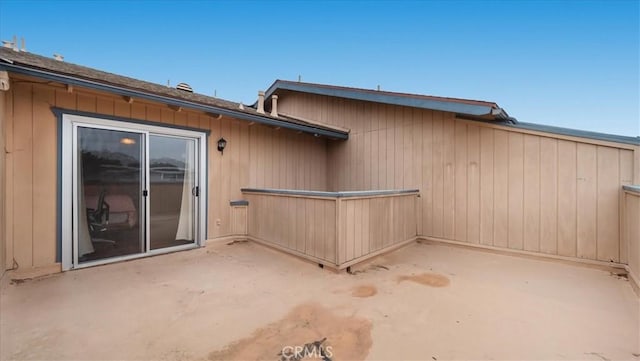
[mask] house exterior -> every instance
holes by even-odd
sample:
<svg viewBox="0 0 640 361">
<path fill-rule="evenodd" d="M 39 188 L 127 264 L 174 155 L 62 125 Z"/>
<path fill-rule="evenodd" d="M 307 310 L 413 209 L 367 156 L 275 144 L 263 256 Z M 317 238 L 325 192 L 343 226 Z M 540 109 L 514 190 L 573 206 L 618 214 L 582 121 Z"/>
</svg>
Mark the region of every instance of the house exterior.
<svg viewBox="0 0 640 361">
<path fill-rule="evenodd" d="M 206 242 L 245 237 L 339 269 L 420 238 L 586 263 L 626 267 L 637 284 L 640 273 L 640 138 L 617 136 L 517 122 L 495 103 L 276 80 L 253 107 L 95 70 L 8 48 L 0 48 L 0 69 L 5 78 L 0 96 L 0 141 L 5 150 L 0 159 L 0 187 L 4 206 L 0 208 L 0 269 L 30 275 L 51 273 L 114 261 L 203 246 Z"/>
</svg>

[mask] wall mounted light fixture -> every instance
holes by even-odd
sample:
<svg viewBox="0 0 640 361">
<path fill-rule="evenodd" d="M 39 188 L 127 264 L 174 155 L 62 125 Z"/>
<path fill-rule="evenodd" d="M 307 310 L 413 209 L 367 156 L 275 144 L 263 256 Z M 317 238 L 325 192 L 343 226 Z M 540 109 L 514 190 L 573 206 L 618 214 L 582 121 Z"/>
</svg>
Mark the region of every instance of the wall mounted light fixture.
<svg viewBox="0 0 640 361">
<path fill-rule="evenodd" d="M 226 146 L 227 142 L 224 138 L 220 138 L 217 143 L 217 147 L 218 151 L 220 151 L 223 155 L 223 152 Z"/>
</svg>

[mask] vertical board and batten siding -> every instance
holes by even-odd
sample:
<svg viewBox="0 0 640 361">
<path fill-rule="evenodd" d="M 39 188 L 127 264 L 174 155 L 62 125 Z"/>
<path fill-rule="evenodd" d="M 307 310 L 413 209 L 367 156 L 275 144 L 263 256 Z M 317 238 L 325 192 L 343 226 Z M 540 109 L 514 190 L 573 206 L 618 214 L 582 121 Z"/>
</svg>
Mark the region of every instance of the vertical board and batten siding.
<svg viewBox="0 0 640 361">
<path fill-rule="evenodd" d="M 255 194 L 245 194 L 245 198 L 249 200 L 247 234 L 277 247 L 305 257 L 330 264 L 336 264 L 336 240 L 337 232 L 336 199 L 326 198 Z"/>
<path fill-rule="evenodd" d="M 640 220 L 640 191 L 635 191 L 625 190 L 623 193 L 623 212 L 624 216 L 622 229 L 623 233 L 624 244 L 628 247 L 628 263 L 631 275 L 635 282 L 636 286 L 638 286 L 640 282 L 640 222 L 637 220 Z"/>
<path fill-rule="evenodd" d="M 57 119 L 51 111 L 51 107 L 154 122 L 161 124 L 180 125 L 209 130 L 208 179 L 209 184 L 208 239 L 231 235 L 235 232 L 233 221 L 239 221 L 229 205 L 230 200 L 242 198 L 240 187 L 263 187 L 326 190 L 326 140 L 284 129 L 279 130 L 230 118 L 215 119 L 200 112 L 185 110 L 177 112 L 161 104 L 135 100 L 130 104 L 120 97 L 76 88 L 71 93 L 61 86 L 41 84 L 16 78 L 9 91 L 5 92 L 4 119 L 6 162 L 3 168 L 6 193 L 4 204 L 6 225 L 2 239 L 6 240 L 3 259 L 7 268 L 17 267 L 24 268 L 48 266 L 56 263 L 57 213 Z M 217 150 L 217 140 L 224 136 L 228 143 L 223 156 Z"/>
<path fill-rule="evenodd" d="M 5 151 L 6 147 L 5 137 L 7 120 L 5 111 L 6 107 L 7 91 L 0 91 L 0 201 L 0 277 L 2 277 L 6 268 L 6 259 L 5 255 L 6 249 L 6 241 L 5 232 L 6 228 L 5 209 L 4 201 L 6 198 L 5 194 L 6 190 L 5 183 L 6 185 L 6 175 L 7 173 L 5 169 L 6 159 L 7 156 Z"/>
<path fill-rule="evenodd" d="M 231 206 L 231 230 L 230 234 L 237 236 L 246 236 L 247 232 L 247 221 L 248 211 L 247 206 Z"/>
<path fill-rule="evenodd" d="M 280 194 L 276 193 L 253 193 L 248 189 L 243 196 L 249 201 L 248 214 L 247 236 L 251 239 L 316 262 L 338 268 L 344 268 L 415 239 L 417 235 L 417 218 L 413 216 L 416 212 L 416 193 L 387 196 L 336 197 L 316 195 L 312 196 Z"/>
<path fill-rule="evenodd" d="M 354 264 L 395 246 L 416 238 L 417 234 L 417 218 L 413 216 L 416 212 L 416 194 L 406 195 L 375 197 L 340 198 L 339 203 L 340 210 L 339 229 L 340 234 L 338 249 L 339 265 Z"/>
<path fill-rule="evenodd" d="M 638 146 L 628 145 L 526 130 L 486 123 L 457 119 L 450 113 L 290 92 L 284 92 L 279 99 L 279 112 L 349 129 L 351 138 L 345 142 L 331 141 L 328 145 L 328 190 L 335 191 L 418 188 L 421 193 L 417 224 L 420 235 L 483 245 L 600 261 L 626 262 L 627 250 L 620 233 L 622 200 L 621 185 L 633 183 L 634 176 L 640 180 Z"/>
</svg>

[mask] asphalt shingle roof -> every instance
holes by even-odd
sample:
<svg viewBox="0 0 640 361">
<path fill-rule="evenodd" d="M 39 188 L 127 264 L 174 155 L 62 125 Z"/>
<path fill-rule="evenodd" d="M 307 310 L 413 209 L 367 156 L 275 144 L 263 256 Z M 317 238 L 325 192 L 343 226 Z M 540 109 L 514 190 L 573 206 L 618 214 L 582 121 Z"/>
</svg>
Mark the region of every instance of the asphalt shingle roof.
<svg viewBox="0 0 640 361">
<path fill-rule="evenodd" d="M 248 105 L 244 105 L 242 110 L 239 103 L 229 101 L 196 93 L 189 92 L 158 84 L 95 69 L 27 52 L 16 51 L 11 48 L 0 47 L 0 63 L 25 66 L 31 69 L 44 71 L 75 78 L 128 89 L 155 95 L 228 110 L 241 114 L 245 114 L 271 120 L 299 125 L 331 131 L 337 131 L 332 128 L 309 123 L 289 117 L 285 118 L 273 117 L 267 113 L 263 114 Z"/>
</svg>

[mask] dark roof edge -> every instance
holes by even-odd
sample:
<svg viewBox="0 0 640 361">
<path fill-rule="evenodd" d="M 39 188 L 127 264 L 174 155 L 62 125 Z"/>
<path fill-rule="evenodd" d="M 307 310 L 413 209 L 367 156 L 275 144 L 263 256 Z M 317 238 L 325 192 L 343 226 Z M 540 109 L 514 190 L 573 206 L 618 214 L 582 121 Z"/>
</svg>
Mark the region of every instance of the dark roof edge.
<svg viewBox="0 0 640 361">
<path fill-rule="evenodd" d="M 312 134 L 316 134 L 339 139 L 348 139 L 348 133 L 339 132 L 300 124 L 296 124 L 260 116 L 245 113 L 228 109 L 173 98 L 143 91 L 130 89 L 115 85 L 106 84 L 90 80 L 28 67 L 12 64 L 0 63 L 0 70 L 4 70 L 19 74 L 37 77 L 66 84 L 75 85 L 97 90 L 105 91 L 123 96 L 129 96 L 197 110 L 219 114 L 267 125 L 285 128 Z"/>
<path fill-rule="evenodd" d="M 327 197 L 338 198 L 361 197 L 386 196 L 391 195 L 414 194 L 419 194 L 419 189 L 406 189 L 384 190 L 360 191 L 347 191 L 337 192 L 315 191 L 283 189 L 268 188 L 241 188 L 241 192 L 246 193 L 260 193 L 267 194 L 290 195 L 312 197 Z"/>
<path fill-rule="evenodd" d="M 126 117 L 116 116 L 99 113 L 83 111 L 57 107 L 52 106 L 50 109 L 57 117 L 61 118 L 63 114 L 95 118 L 118 121 L 151 126 L 175 129 L 185 130 L 203 133 L 207 134 L 208 136 L 212 133 L 211 129 L 207 129 L 180 125 L 175 124 L 159 123 L 156 121 L 149 121 Z"/>
<path fill-rule="evenodd" d="M 623 190 L 640 194 L 640 185 L 623 185 Z"/>
<path fill-rule="evenodd" d="M 269 99 L 272 94 L 279 89 L 303 92 L 329 96 L 382 103 L 443 111 L 470 115 L 474 116 L 493 115 L 499 118 L 508 116 L 500 107 L 498 112 L 492 106 L 487 106 L 435 100 L 431 99 L 420 99 L 397 95 L 392 95 L 383 93 L 379 94 L 375 94 L 368 92 L 360 92 L 356 90 L 336 88 L 328 88 L 306 83 L 295 83 L 277 80 L 265 91 L 265 99 Z"/>
<path fill-rule="evenodd" d="M 635 145 L 640 145 L 640 136 L 635 137 L 610 134 L 590 131 L 567 128 L 553 126 L 533 123 L 522 122 L 518 122 L 515 124 L 506 125 L 511 127 L 544 132 L 557 134 L 605 141 Z"/>
</svg>

